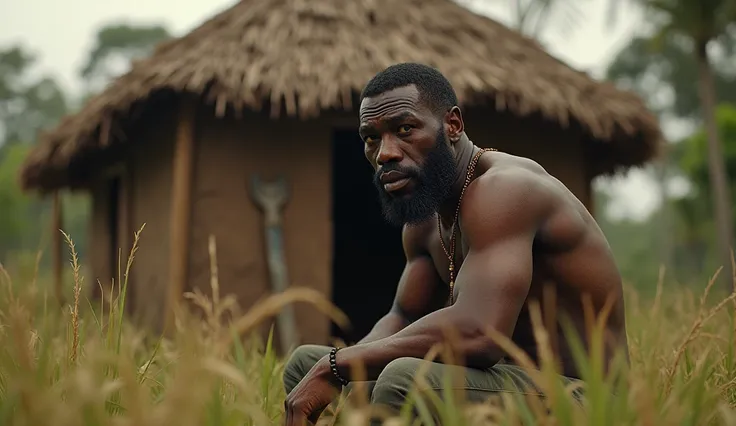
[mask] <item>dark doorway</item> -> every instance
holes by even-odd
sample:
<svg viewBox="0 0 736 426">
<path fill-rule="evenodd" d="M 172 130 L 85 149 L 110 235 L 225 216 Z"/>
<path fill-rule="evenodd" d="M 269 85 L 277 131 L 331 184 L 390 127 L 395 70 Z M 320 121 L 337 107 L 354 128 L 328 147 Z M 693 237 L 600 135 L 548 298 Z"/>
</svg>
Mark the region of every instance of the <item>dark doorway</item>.
<svg viewBox="0 0 736 426">
<path fill-rule="evenodd" d="M 362 142 L 355 129 L 337 130 L 333 133 L 332 147 L 332 181 L 333 265 L 332 269 L 333 301 L 349 318 L 352 328 L 347 333 L 334 325 L 332 329 L 333 336 L 340 338 L 349 343 L 357 341 L 368 333 L 374 325 L 391 307 L 398 282 L 405 264 L 405 259 L 401 242 L 401 230 L 386 223 L 383 218 L 380 204 L 372 180 L 373 170 L 364 155 Z"/>
<path fill-rule="evenodd" d="M 113 282 L 110 280 L 114 279 L 114 285 L 118 286 L 118 263 L 119 235 L 118 229 L 120 213 L 121 178 L 115 176 L 104 181 L 104 186 L 95 189 L 94 198 L 93 202 L 102 204 L 103 208 L 105 209 L 104 214 L 106 233 L 108 237 L 107 246 L 103 248 L 106 260 L 109 276 L 105 277 L 100 277 L 102 288 L 97 285 L 92 286 L 93 296 L 97 301 L 109 296 L 112 289 Z M 126 254 L 123 253 L 121 262 L 125 262 L 125 258 Z M 91 247 L 92 251 L 98 247 Z"/>
</svg>

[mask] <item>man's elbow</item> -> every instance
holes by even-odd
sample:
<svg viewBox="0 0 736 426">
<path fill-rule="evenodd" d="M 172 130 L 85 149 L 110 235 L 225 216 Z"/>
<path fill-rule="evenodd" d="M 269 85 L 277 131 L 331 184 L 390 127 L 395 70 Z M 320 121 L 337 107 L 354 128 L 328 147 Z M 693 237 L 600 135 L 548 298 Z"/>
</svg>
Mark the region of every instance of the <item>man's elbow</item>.
<svg viewBox="0 0 736 426">
<path fill-rule="evenodd" d="M 487 334 L 485 325 L 473 319 L 463 321 L 460 329 L 462 334 L 461 350 L 466 366 L 473 368 L 484 369 L 490 368 L 497 364 L 506 354 L 493 339 Z"/>
<path fill-rule="evenodd" d="M 465 363 L 467 367 L 482 369 L 487 369 L 493 367 L 504 358 L 504 352 L 500 349 L 498 345 L 489 338 L 478 338 L 469 342 L 467 349 L 465 351 Z"/>
</svg>

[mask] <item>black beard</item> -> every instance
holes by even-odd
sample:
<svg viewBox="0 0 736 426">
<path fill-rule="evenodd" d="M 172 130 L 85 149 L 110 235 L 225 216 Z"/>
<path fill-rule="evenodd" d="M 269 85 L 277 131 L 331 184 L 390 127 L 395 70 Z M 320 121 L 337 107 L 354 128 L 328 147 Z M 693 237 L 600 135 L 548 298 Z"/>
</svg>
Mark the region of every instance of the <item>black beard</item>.
<svg viewBox="0 0 736 426">
<path fill-rule="evenodd" d="M 450 194 L 457 175 L 457 167 L 454 156 L 448 145 L 443 129 L 440 129 L 437 136 L 435 148 L 430 152 L 421 168 L 404 168 L 395 163 L 386 164 L 382 166 L 381 172 L 396 170 L 414 179 L 415 186 L 411 194 L 396 198 L 385 191 L 377 173 L 374 177 L 374 183 L 377 189 L 382 206 L 384 218 L 391 224 L 397 226 L 418 224 L 431 218 Z"/>
</svg>

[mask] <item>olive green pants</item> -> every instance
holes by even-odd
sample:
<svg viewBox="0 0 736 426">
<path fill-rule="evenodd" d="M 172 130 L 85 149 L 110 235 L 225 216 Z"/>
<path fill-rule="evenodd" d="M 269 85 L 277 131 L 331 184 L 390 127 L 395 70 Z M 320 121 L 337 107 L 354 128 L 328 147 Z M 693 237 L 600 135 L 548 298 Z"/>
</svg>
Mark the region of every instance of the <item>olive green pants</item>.
<svg viewBox="0 0 736 426">
<path fill-rule="evenodd" d="M 509 393 L 541 395 L 540 391 L 526 372 L 520 367 L 509 364 L 498 364 L 488 369 L 482 370 L 433 362 L 428 367 L 423 365 L 425 384 L 441 398 L 446 375 L 453 377 L 464 377 L 464 382 L 461 386 L 462 396 L 466 402 L 485 402 L 492 396 L 501 393 Z M 364 384 L 371 403 L 385 407 L 397 414 L 415 383 L 415 377 L 419 372 L 424 360 L 416 358 L 399 358 L 389 363 L 382 371 L 377 380 Z M 330 347 L 314 345 L 304 345 L 297 348 L 286 364 L 283 378 L 286 394 L 290 392 L 319 360 L 330 353 Z M 565 385 L 574 380 L 561 377 Z"/>
</svg>

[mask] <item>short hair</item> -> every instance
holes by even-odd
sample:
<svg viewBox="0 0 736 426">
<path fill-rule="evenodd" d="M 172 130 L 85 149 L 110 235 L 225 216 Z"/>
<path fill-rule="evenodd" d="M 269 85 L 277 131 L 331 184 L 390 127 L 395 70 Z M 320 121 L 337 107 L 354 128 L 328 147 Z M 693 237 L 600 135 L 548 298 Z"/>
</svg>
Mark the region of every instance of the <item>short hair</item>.
<svg viewBox="0 0 736 426">
<path fill-rule="evenodd" d="M 417 63 L 401 63 L 390 66 L 377 74 L 367 83 L 360 96 L 360 103 L 367 97 L 372 97 L 397 88 L 411 85 L 415 85 L 419 92 L 421 100 L 436 114 L 441 114 L 456 106 L 458 102 L 456 94 L 452 86 L 445 76 L 436 69 L 426 65 Z"/>
</svg>

